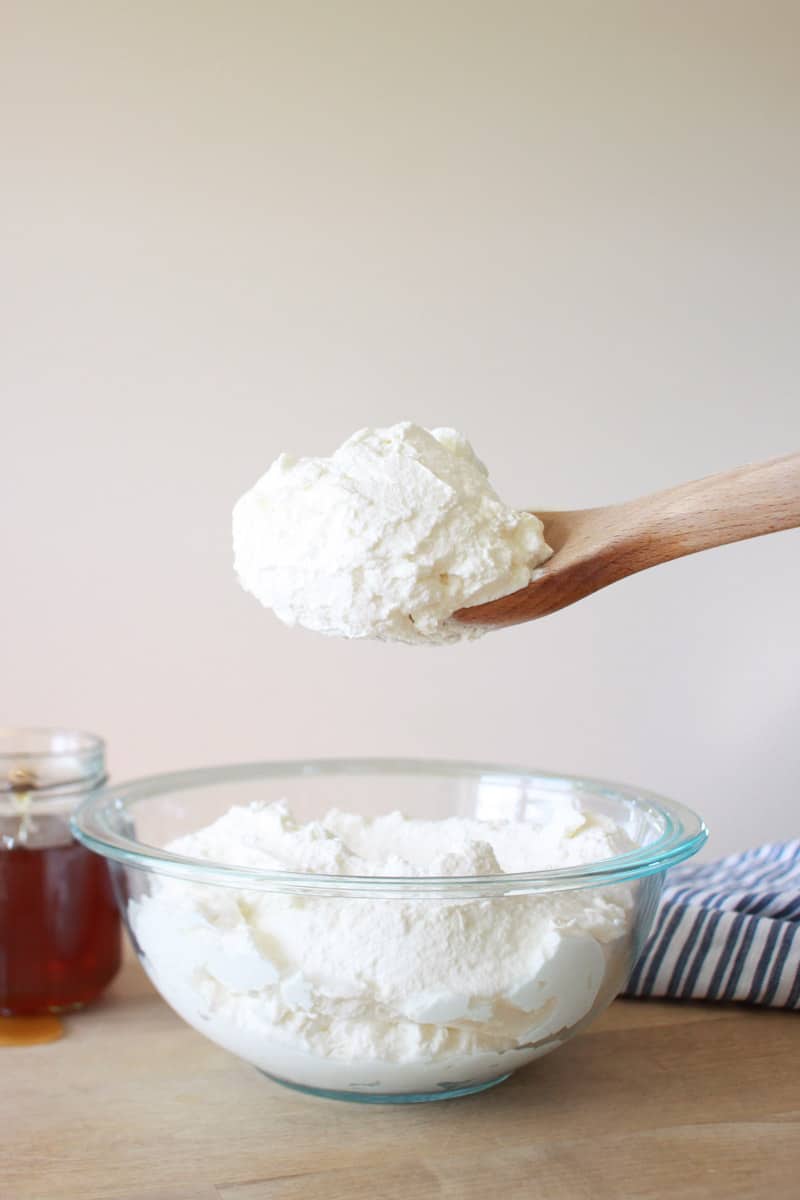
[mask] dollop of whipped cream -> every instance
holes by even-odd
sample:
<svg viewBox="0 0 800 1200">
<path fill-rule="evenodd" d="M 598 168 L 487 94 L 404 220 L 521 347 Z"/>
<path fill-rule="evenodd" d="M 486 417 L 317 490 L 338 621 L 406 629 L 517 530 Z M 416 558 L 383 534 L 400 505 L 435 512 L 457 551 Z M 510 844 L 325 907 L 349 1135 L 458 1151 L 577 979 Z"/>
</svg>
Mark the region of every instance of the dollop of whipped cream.
<svg viewBox="0 0 800 1200">
<path fill-rule="evenodd" d="M 453 612 L 507 595 L 529 584 L 535 568 L 550 556 L 541 521 L 535 515 L 505 506 L 490 485 L 487 470 L 463 435 L 450 428 L 428 430 L 407 421 L 387 428 L 360 430 L 328 458 L 278 456 L 264 476 L 238 500 L 233 513 L 234 566 L 243 587 L 286 622 L 331 635 L 422 643 L 442 643 L 477 637 L 486 630 L 452 620 Z"/>
<path fill-rule="evenodd" d="M 630 968 L 633 892 L 627 884 L 538 894 L 471 895 L 468 888 L 446 897 L 403 891 L 375 898 L 306 892 L 239 890 L 153 875 L 150 894 L 130 902 L 130 920 L 146 966 L 165 998 L 192 1026 L 265 1071 L 295 1083 L 346 1090 L 402 1091 L 441 1087 L 476 1078 L 494 1078 L 555 1047 L 568 1032 L 614 996 Z M 568 796 L 533 807 L 527 820 L 410 819 L 397 812 L 373 818 L 335 810 L 319 821 L 299 822 L 284 802 L 235 807 L 208 827 L 173 842 L 169 848 L 198 859 L 276 870 L 370 877 L 492 876 L 597 861 L 635 848 L 631 838 L 604 816 L 588 812 Z"/>
</svg>

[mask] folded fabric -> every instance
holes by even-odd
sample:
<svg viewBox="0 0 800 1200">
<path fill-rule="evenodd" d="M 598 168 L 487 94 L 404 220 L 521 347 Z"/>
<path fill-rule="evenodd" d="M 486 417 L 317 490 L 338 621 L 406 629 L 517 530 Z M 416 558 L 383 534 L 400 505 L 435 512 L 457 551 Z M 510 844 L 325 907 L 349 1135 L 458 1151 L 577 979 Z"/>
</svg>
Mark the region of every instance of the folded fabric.
<svg viewBox="0 0 800 1200">
<path fill-rule="evenodd" d="M 628 995 L 743 1002 L 792 1009 L 800 1009 L 800 840 L 782 844 L 766 845 L 715 862 L 681 866 L 668 873 L 654 929 L 623 993 Z"/>
</svg>

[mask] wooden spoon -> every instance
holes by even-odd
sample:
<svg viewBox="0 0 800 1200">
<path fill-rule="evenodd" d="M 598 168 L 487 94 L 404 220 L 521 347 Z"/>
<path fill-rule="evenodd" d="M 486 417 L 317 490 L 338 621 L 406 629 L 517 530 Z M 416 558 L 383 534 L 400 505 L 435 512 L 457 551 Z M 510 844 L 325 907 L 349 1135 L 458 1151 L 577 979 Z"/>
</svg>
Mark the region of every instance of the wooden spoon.
<svg viewBox="0 0 800 1200">
<path fill-rule="evenodd" d="M 800 526 L 800 453 L 757 464 L 752 464 L 617 505 L 573 511 L 539 513 L 547 542 L 555 552 L 527 587 L 495 601 L 459 610 L 454 617 L 464 623 L 499 627 L 523 622 L 555 612 L 625 577 L 667 561 L 724 544 Z"/>
</svg>

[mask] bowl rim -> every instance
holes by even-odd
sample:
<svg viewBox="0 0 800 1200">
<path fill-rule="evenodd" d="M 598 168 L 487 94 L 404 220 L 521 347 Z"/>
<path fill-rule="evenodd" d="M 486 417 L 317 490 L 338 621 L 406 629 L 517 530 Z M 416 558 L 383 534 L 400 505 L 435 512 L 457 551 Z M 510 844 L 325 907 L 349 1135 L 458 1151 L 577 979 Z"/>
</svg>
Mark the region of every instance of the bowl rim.
<svg viewBox="0 0 800 1200">
<path fill-rule="evenodd" d="M 73 814 L 71 825 L 75 838 L 89 849 L 123 866 L 207 884 L 263 891 L 368 896 L 480 896 L 551 892 L 626 882 L 664 871 L 695 854 L 707 840 L 708 830 L 698 815 L 683 805 L 646 790 L 594 778 L 514 766 L 454 760 L 403 758 L 317 758 L 231 764 L 158 774 L 120 784 L 109 784 L 88 797 Z M 427 877 L 331 875 L 238 866 L 183 855 L 130 838 L 112 829 L 111 818 L 149 797 L 215 784 L 250 782 L 260 779 L 368 774 L 472 777 L 497 776 L 540 783 L 555 793 L 568 791 L 627 800 L 662 823 L 662 832 L 652 843 L 621 855 L 577 866 L 499 875 Z"/>
</svg>

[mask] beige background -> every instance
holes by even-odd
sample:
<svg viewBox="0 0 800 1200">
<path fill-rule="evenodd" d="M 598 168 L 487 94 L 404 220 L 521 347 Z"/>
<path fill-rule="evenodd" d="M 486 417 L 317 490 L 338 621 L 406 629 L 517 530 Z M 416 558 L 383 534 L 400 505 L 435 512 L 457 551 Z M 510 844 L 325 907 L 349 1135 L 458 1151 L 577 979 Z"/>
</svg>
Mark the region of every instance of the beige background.
<svg viewBox="0 0 800 1200">
<path fill-rule="evenodd" d="M 3 171 L 2 540 L 4 634 L 0 646 L 0 721 L 81 725 L 108 735 L 116 777 L 223 760 L 370 753 L 464 756 L 529 763 L 632 780 L 681 798 L 708 816 L 716 852 L 798 833 L 800 678 L 800 533 L 734 546 L 640 576 L 544 622 L 440 651 L 333 641 L 286 629 L 235 586 L 229 554 L 229 509 L 280 449 L 326 453 L 357 427 L 406 417 L 465 430 L 510 502 L 558 507 L 607 502 L 800 446 L 797 376 L 800 172 L 798 156 L 800 6 L 773 2 L 477 4 L 20 3 L 2 8 Z"/>
</svg>

